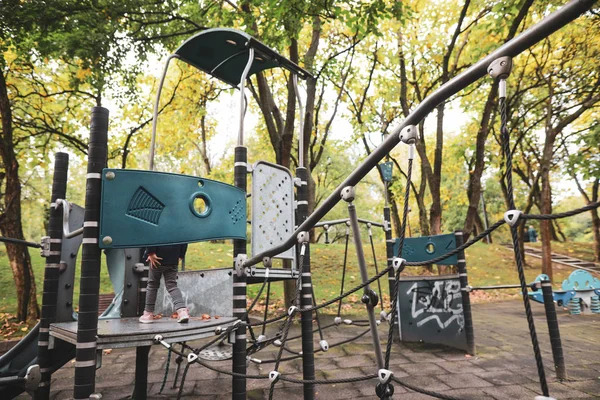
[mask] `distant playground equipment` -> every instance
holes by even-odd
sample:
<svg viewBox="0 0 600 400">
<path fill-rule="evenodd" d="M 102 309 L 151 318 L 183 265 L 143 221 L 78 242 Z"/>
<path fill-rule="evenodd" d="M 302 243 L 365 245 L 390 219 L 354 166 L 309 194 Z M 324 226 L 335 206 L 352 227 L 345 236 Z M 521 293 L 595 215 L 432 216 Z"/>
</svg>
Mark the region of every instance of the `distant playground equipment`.
<svg viewBox="0 0 600 400">
<path fill-rule="evenodd" d="M 553 299 L 559 306 L 568 307 L 569 313 L 573 315 L 579 315 L 583 313 L 600 313 L 600 280 L 592 276 L 588 271 L 582 270 L 574 270 L 562 284 L 562 290 L 556 290 L 552 292 Z M 539 292 L 529 293 L 530 298 L 538 302 L 543 303 L 544 299 Z M 548 275 L 542 274 L 536 278 L 536 281 L 549 280 Z"/>
<path fill-rule="evenodd" d="M 573 1 L 440 87 L 422 103 L 361 163 L 309 217 L 307 213 L 307 170 L 303 165 L 303 142 L 299 142 L 299 167 L 293 180 L 287 171 L 261 164 L 253 168 L 253 212 L 253 255 L 246 256 L 246 191 L 248 168 L 243 138 L 245 78 L 256 72 L 278 66 L 288 69 L 296 87 L 297 77 L 313 79 L 310 74 L 248 35 L 231 29 L 209 29 L 189 39 L 167 59 L 178 58 L 240 89 L 240 126 L 234 164 L 235 186 L 200 178 L 153 171 L 158 102 L 167 67 L 157 95 L 148 172 L 106 169 L 108 122 L 108 111 L 98 106 L 92 111 L 85 211 L 82 225 L 70 226 L 69 235 L 83 226 L 79 311 L 76 322 L 63 310 L 65 321 L 59 321 L 59 281 L 63 260 L 76 253 L 62 252 L 66 237 L 61 226 L 65 210 L 66 177 L 66 155 L 56 157 L 49 236 L 44 242 L 46 269 L 42 318 L 36 334 L 23 340 L 23 347 L 35 350 L 37 340 L 37 355 L 14 352 L 0 359 L 0 368 L 10 365 L 8 374 L 1 368 L 0 395 L 12 397 L 29 381 L 38 381 L 34 370 L 27 372 L 21 364 L 38 362 L 41 375 L 35 397 L 46 400 L 50 393 L 51 373 L 75 356 L 74 399 L 95 397 L 95 374 L 103 348 L 136 347 L 135 399 L 146 399 L 148 354 L 151 344 L 160 344 L 186 362 L 185 370 L 195 363 L 232 377 L 232 399 L 246 399 L 246 379 L 269 379 L 271 399 L 278 381 L 303 385 L 304 399 L 314 399 L 316 384 L 339 384 L 352 381 L 376 380 L 375 393 L 382 399 L 390 399 L 394 392 L 393 382 L 419 392 L 448 400 L 455 397 L 412 386 L 407 378 L 397 379 L 389 368 L 394 332 L 412 340 L 441 340 L 443 331 L 452 329 L 452 345 L 474 352 L 474 339 L 466 324 L 470 317 L 468 283 L 463 251 L 505 223 L 511 227 L 514 251 L 519 255 L 517 226 L 528 219 L 553 219 L 574 215 L 600 206 L 597 202 L 571 212 L 554 215 L 526 215 L 515 209 L 511 180 L 512 165 L 505 111 L 501 114 L 510 205 L 505 217 L 465 244 L 458 234 L 445 238 L 406 238 L 409 192 L 419 122 L 439 104 L 488 73 L 499 82 L 501 110 L 505 110 L 506 85 L 512 58 L 574 19 L 593 5 L 593 1 Z M 143 303 L 146 267 L 140 262 L 140 246 L 197 241 L 230 237 L 235 244 L 232 265 L 222 286 L 231 288 L 232 316 L 208 321 L 191 321 L 185 328 L 166 318 L 150 326 L 138 324 L 135 317 Z M 373 277 L 368 276 L 355 203 L 356 185 L 401 141 L 410 147 L 402 226 L 397 240 L 392 238 L 388 200 L 384 209 L 387 267 Z M 361 290 L 369 321 L 361 322 L 371 334 L 376 363 L 372 373 L 352 378 L 315 380 L 314 353 L 334 347 L 322 339 L 316 351 L 313 342 L 313 312 Z M 309 238 L 307 233 L 341 200 L 347 203 L 349 227 L 352 231 L 362 284 L 322 304 L 313 305 Z M 272 258 L 284 254 L 294 267 L 279 271 L 277 279 L 294 279 L 296 287 L 293 305 L 283 314 L 254 324 L 247 316 L 272 280 Z M 98 321 L 97 315 L 101 248 L 122 262 L 111 261 L 117 301 L 108 313 L 116 317 Z M 302 326 L 302 350 L 290 358 L 302 358 L 302 380 L 278 371 L 287 347 L 289 327 L 299 313 Z M 549 393 L 520 257 L 515 257 L 542 394 L 548 399 Z M 387 346 L 383 352 L 374 311 L 381 298 L 369 285 L 388 275 L 392 310 L 381 314 L 389 322 Z M 406 267 L 439 264 L 456 255 L 457 274 L 431 281 L 414 277 L 404 281 L 399 275 Z M 550 283 L 544 280 L 541 284 L 554 357 L 559 379 L 562 353 Z M 199 355 L 215 343 L 232 342 L 232 371 L 207 364 Z M 272 343 L 280 349 L 275 360 L 260 360 L 262 364 L 275 363 L 267 375 L 247 375 L 246 368 L 261 348 Z M 255 337 L 252 329 L 280 321 L 282 325 L 277 338 Z M 247 306 L 246 284 L 263 282 L 256 298 Z M 189 347 L 187 340 L 213 338 L 199 348 Z M 255 170 L 269 174 L 262 183 Z M 207 284 L 199 271 L 198 286 Z M 269 180 L 284 187 L 281 191 L 270 185 Z M 269 226 L 270 218 L 284 219 Z M 297 208 L 292 207 L 295 187 Z M 260 223 L 260 212 L 268 218 Z"/>
</svg>

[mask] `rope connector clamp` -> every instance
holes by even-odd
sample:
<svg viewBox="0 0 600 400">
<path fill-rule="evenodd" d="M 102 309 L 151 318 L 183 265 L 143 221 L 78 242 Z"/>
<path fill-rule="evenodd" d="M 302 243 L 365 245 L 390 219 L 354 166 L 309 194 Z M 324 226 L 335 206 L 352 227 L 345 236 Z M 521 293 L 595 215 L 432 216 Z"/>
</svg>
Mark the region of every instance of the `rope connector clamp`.
<svg viewBox="0 0 600 400">
<path fill-rule="evenodd" d="M 244 263 L 245 263 L 247 259 L 247 255 L 245 254 L 239 254 L 236 256 L 235 263 L 235 271 L 238 277 L 240 278 L 246 276 L 246 271 L 244 267 Z"/>
<path fill-rule="evenodd" d="M 277 371 L 273 371 L 269 372 L 269 378 L 270 382 L 274 384 L 275 383 L 280 379 L 280 375 L 282 375 Z"/>
<path fill-rule="evenodd" d="M 405 267 L 406 263 L 406 260 L 402 258 L 396 257 L 394 257 L 392 261 L 392 267 L 393 267 L 396 274 L 403 271 Z"/>
<path fill-rule="evenodd" d="M 277 346 L 275 347 L 280 347 L 282 345 L 282 341 L 280 339 L 276 339 L 273 343 L 273 345 Z"/>
<path fill-rule="evenodd" d="M 301 231 L 303 232 L 298 233 L 297 238 L 298 243 L 300 244 L 304 244 L 309 242 L 310 237 L 309 232 L 305 231 Z"/>
<path fill-rule="evenodd" d="M 387 312 L 382 310 L 380 313 L 380 320 L 383 321 L 387 320 L 388 316 Z"/>
<path fill-rule="evenodd" d="M 261 334 L 261 335 L 258 336 L 256 342 L 259 343 L 264 342 L 268 339 L 266 335 Z"/>
<path fill-rule="evenodd" d="M 271 268 L 272 264 L 272 258 L 270 257 L 263 257 L 262 261 L 265 268 Z"/>
<path fill-rule="evenodd" d="M 508 210 L 504 215 L 504 219 L 511 227 L 518 223 L 519 220 L 522 213 L 520 210 Z"/>
<path fill-rule="evenodd" d="M 377 376 L 378 375 L 379 382 L 382 384 L 387 384 L 393 375 L 393 372 L 389 370 L 384 369 L 380 369 L 379 368 Z"/>
<path fill-rule="evenodd" d="M 495 79 L 500 79 L 505 80 L 510 75 L 512 68 L 512 58 L 508 56 L 504 56 L 497 59 L 492 62 L 487 69 L 490 76 Z"/>
<path fill-rule="evenodd" d="M 355 197 L 355 188 L 352 186 L 347 186 L 342 189 L 340 193 L 341 199 L 349 203 L 354 201 Z"/>
<path fill-rule="evenodd" d="M 292 315 L 296 312 L 297 308 L 296 306 L 290 306 L 288 310 L 288 315 L 290 316 L 294 316 Z"/>
<path fill-rule="evenodd" d="M 172 345 L 166 342 L 165 343 L 163 336 L 159 334 L 157 334 L 153 339 L 153 341 L 155 344 L 159 344 L 163 345 L 166 349 L 170 349 Z"/>
<path fill-rule="evenodd" d="M 338 316 L 339 317 L 335 317 L 334 319 L 334 323 L 337 325 L 340 325 L 342 322 L 342 318 Z"/>
<path fill-rule="evenodd" d="M 415 125 L 406 125 L 401 131 L 399 136 L 399 140 L 407 144 L 414 144 L 417 140 L 417 129 Z"/>
<path fill-rule="evenodd" d="M 41 239 L 40 255 L 45 258 L 50 256 L 50 236 L 42 236 Z"/>
<path fill-rule="evenodd" d="M 196 361 L 198 359 L 198 355 L 193 352 L 190 352 L 187 357 L 187 361 L 188 363 L 192 363 Z"/>
<path fill-rule="evenodd" d="M 320 347 L 323 352 L 327 352 L 329 349 L 329 345 L 327 341 L 325 340 L 321 340 L 319 343 Z"/>
</svg>

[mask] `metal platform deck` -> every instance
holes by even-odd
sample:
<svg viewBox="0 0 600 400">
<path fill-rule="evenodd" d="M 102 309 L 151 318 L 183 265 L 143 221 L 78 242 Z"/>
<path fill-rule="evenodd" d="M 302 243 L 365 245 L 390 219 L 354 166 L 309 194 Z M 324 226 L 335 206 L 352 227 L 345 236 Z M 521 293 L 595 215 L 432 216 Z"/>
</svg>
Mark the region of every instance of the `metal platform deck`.
<svg viewBox="0 0 600 400">
<path fill-rule="evenodd" d="M 194 340 L 214 336 L 216 327 L 226 328 L 235 322 L 237 318 L 229 317 L 221 317 L 217 319 L 213 318 L 209 320 L 190 319 L 188 323 L 178 324 L 175 318 L 164 318 L 156 320 L 151 324 L 141 324 L 137 318 L 127 318 L 104 320 L 98 320 L 97 349 L 111 348 L 122 348 L 154 345 L 153 338 L 158 334 L 162 335 L 165 341 L 170 343 Z M 72 322 L 50 324 L 50 336 L 76 345 L 77 341 L 77 321 Z"/>
</svg>

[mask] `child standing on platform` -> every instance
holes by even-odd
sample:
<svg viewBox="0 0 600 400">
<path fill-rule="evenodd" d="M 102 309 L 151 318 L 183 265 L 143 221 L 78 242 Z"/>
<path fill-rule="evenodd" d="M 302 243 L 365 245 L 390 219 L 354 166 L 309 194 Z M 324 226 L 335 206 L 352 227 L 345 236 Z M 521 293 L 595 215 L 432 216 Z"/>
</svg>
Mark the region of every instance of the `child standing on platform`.
<svg viewBox="0 0 600 400">
<path fill-rule="evenodd" d="M 189 318 L 189 313 L 186 307 L 180 290 L 177 285 L 177 275 L 179 261 L 184 257 L 187 250 L 187 244 L 175 245 L 149 247 L 145 249 L 144 257 L 150 264 L 144 313 L 138 320 L 142 323 L 152 323 L 154 320 L 154 312 L 157 293 L 160 283 L 161 276 L 164 276 L 166 288 L 171 298 L 178 317 L 176 322 L 183 323 L 188 322 Z"/>
</svg>

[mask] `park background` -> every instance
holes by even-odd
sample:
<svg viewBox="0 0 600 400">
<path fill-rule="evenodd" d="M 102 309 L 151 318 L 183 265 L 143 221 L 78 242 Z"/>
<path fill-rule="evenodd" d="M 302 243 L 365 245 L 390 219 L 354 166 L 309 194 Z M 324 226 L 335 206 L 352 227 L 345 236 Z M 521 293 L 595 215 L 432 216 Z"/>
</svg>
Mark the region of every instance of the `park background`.
<svg viewBox="0 0 600 400">
<path fill-rule="evenodd" d="M 55 151 L 70 153 L 68 200 L 83 205 L 85 192 L 85 170 L 90 111 L 94 105 L 110 109 L 109 168 L 147 169 L 153 103 L 164 59 L 188 37 L 210 27 L 230 27 L 246 31 L 311 72 L 315 78 L 301 84 L 306 116 L 303 131 L 307 150 L 304 164 L 310 169 L 308 209 L 313 210 L 427 95 L 494 49 L 562 5 L 562 1 L 349 1 L 65 1 L 9 0 L 0 2 L 0 119 L 0 232 L 4 236 L 37 242 L 45 236 Z M 598 200 L 600 177 L 600 16 L 597 8 L 515 58 L 507 98 L 517 208 L 526 213 L 548 214 L 572 209 Z M 489 223 L 497 222 L 508 208 L 499 130 L 497 87 L 490 78 L 478 81 L 430 114 L 419 126 L 420 137 L 411 190 L 409 229 L 412 236 L 448 233 L 461 228 L 469 237 L 485 229 L 482 198 Z M 174 62 L 167 76 L 159 109 L 156 169 L 233 182 L 233 149 L 237 132 L 237 91 L 180 62 Z M 298 109 L 287 72 L 273 69 L 250 78 L 248 91 L 247 138 L 249 161 L 267 160 L 294 169 L 297 165 Z M 39 316 L 44 261 L 36 252 L 9 245 L 0 247 L 0 334 L 4 339 L 26 333 Z M 572 218 L 534 224 L 546 254 L 553 250 L 591 261 L 600 261 L 600 223 L 596 209 Z M 466 252 L 471 282 L 476 285 L 517 282 L 513 253 L 499 245 L 510 237 L 506 228 L 494 233 L 492 244 L 480 244 Z M 322 231 L 312 233 L 317 301 L 338 295 L 344 246 L 343 228 L 329 234 L 334 243 L 325 246 Z M 381 175 L 375 170 L 357 188 L 357 206 L 360 218 L 382 222 L 385 190 Z M 394 232 L 398 234 L 406 176 L 407 146 L 399 146 L 389 155 L 395 169 L 389 192 Z M 231 266 L 231 246 L 225 242 L 191 245 L 188 269 Z M 558 285 L 570 272 L 528 259 L 527 280 L 542 272 L 549 273 Z M 379 265 L 385 265 L 384 236 L 374 229 Z M 344 206 L 338 206 L 325 219 L 346 218 Z M 107 273 L 103 268 L 102 293 L 110 292 Z M 482 300 L 517 295 L 484 294 Z M 274 292 L 282 299 L 282 287 L 274 287 Z"/>
</svg>

